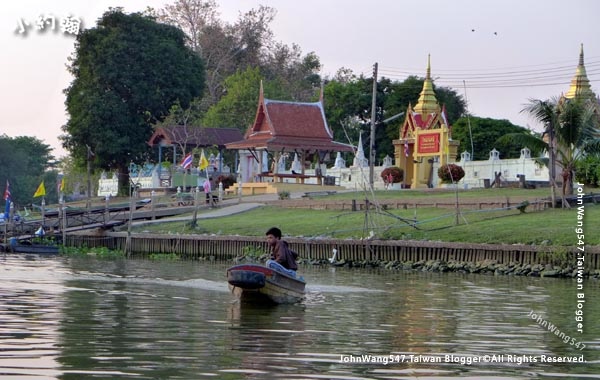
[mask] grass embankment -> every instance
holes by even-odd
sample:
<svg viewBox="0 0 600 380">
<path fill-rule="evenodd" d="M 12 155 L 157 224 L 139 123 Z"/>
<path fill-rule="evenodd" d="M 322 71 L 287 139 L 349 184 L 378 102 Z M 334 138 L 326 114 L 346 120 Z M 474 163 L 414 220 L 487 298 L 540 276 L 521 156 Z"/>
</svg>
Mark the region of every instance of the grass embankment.
<svg viewBox="0 0 600 380">
<path fill-rule="evenodd" d="M 269 227 L 279 226 L 285 234 L 298 237 L 359 238 L 367 237 L 372 233 L 381 239 L 414 240 L 503 244 L 544 244 L 560 246 L 573 246 L 577 244 L 577 208 L 567 209 L 549 209 L 537 212 L 526 209 L 524 214 L 517 209 L 503 210 L 475 210 L 461 209 L 458 214 L 452 209 L 433 208 L 421 205 L 417 208 L 386 210 L 379 212 L 373 210 L 350 212 L 326 210 L 291 209 L 275 206 L 267 206 L 244 213 L 213 219 L 200 219 L 195 229 L 189 228 L 189 222 L 163 223 L 138 227 L 135 231 L 149 231 L 157 233 L 201 233 L 227 235 L 262 236 Z M 508 198 L 513 202 L 546 198 L 549 193 L 548 189 L 527 190 L 517 189 L 484 189 L 459 191 L 459 202 L 471 202 L 483 199 Z M 432 204 L 436 201 L 455 199 L 456 195 L 453 191 L 383 191 L 375 193 L 375 198 L 381 201 L 388 199 L 424 199 Z M 584 216 L 585 244 L 590 245 L 600 245 L 600 235 L 594 233 L 600 230 L 600 206 L 586 203 Z M 360 199 L 361 193 L 345 193 L 326 197 L 327 200 Z"/>
</svg>

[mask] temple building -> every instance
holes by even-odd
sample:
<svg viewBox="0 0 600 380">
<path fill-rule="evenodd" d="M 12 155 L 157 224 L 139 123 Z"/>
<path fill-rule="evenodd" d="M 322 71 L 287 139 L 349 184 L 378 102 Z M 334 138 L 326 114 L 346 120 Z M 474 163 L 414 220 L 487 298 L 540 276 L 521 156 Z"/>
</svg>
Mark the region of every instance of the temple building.
<svg viewBox="0 0 600 380">
<path fill-rule="evenodd" d="M 425 188 L 433 186 L 435 173 L 434 172 L 434 163 L 442 165 L 456 161 L 459 142 L 451 140 L 451 128 L 448 124 L 445 107 L 438 104 L 433 87 L 431 76 L 430 57 L 428 57 L 426 76 L 417 104 L 413 107 L 409 104 L 404 121 L 400 129 L 399 139 L 393 140 L 395 161 L 397 166 L 403 169 L 405 173 L 404 177 L 405 187 L 416 188 Z"/>
<path fill-rule="evenodd" d="M 315 179 L 317 184 L 321 184 L 326 172 L 325 161 L 329 161 L 331 155 L 337 152 L 350 152 L 354 150 L 353 146 L 339 142 L 333 141 L 333 132 L 327 124 L 322 99 L 316 102 L 297 102 L 274 100 L 265 98 L 261 82 L 256 114 L 254 122 L 245 133 L 243 140 L 231 142 L 226 144 L 227 149 L 238 150 L 240 154 L 239 177 L 246 187 L 250 186 L 249 182 L 284 182 L 288 180 L 293 180 L 299 183 L 305 183 L 305 180 Z M 288 170 L 285 161 L 293 155 L 297 163 Z M 314 174 L 308 174 L 306 170 L 311 169 L 314 164 Z"/>
</svg>

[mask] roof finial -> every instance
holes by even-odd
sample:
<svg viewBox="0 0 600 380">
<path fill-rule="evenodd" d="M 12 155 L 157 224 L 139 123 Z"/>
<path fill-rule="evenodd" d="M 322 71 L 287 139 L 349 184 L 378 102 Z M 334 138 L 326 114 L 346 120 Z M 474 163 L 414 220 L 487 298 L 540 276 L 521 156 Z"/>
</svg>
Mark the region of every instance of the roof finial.
<svg viewBox="0 0 600 380">
<path fill-rule="evenodd" d="M 320 100 L 321 105 L 324 105 L 324 80 L 321 80 L 320 93 L 319 102 Z"/>
<path fill-rule="evenodd" d="M 591 89 L 591 87 L 586 71 L 584 63 L 583 42 L 580 46 L 580 52 L 578 66 L 577 65 L 575 76 L 572 78 L 569 90 L 564 96 L 565 98 L 570 99 L 577 97 L 584 99 L 592 99 L 596 96 Z"/>
<path fill-rule="evenodd" d="M 430 54 L 428 54 L 428 59 L 426 73 L 426 79 L 431 79 L 431 71 L 430 58 Z"/>
<path fill-rule="evenodd" d="M 263 82 L 261 78 L 260 82 L 259 97 L 259 103 L 262 103 L 264 101 L 264 97 Z"/>
<path fill-rule="evenodd" d="M 413 108 L 416 112 L 423 115 L 427 115 L 438 112 L 438 107 L 439 108 L 433 87 L 433 82 L 431 78 L 431 74 L 430 55 L 428 55 L 428 60 L 426 73 L 426 77 L 423 83 L 423 88 L 420 94 L 416 106 Z"/>
</svg>

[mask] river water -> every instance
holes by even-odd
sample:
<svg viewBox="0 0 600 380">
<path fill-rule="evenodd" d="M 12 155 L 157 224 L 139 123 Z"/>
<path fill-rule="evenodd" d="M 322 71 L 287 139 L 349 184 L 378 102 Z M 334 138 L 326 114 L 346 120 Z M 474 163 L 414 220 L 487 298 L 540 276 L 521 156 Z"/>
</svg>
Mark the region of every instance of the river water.
<svg viewBox="0 0 600 380">
<path fill-rule="evenodd" d="M 479 275 L 400 272 L 323 267 L 304 267 L 300 269 L 308 283 L 306 300 L 302 304 L 270 307 L 241 306 L 228 292 L 224 272 L 230 264 L 197 261 L 103 260 L 92 258 L 43 258 L 34 256 L 2 255 L 0 261 L 0 379 L 389 379 L 466 377 L 476 379 L 523 378 L 600 378 L 600 288 L 597 280 L 585 280 L 581 291 L 574 280 Z M 578 304 L 583 306 L 582 334 L 578 330 L 575 314 Z M 580 360 L 584 363 L 554 363 L 549 360 Z"/>
</svg>

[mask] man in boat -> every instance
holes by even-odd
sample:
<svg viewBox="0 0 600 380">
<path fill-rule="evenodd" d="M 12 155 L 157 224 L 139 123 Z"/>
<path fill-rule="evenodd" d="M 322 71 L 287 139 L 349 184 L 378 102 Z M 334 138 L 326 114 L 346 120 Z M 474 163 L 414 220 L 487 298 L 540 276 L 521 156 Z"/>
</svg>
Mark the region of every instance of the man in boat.
<svg viewBox="0 0 600 380">
<path fill-rule="evenodd" d="M 271 259 L 267 261 L 266 266 L 272 269 L 276 270 L 296 278 L 297 265 L 296 260 L 298 254 L 290 249 L 286 241 L 281 240 L 282 234 L 281 230 L 276 227 L 271 227 L 266 233 L 268 245 L 271 249 Z"/>
</svg>

